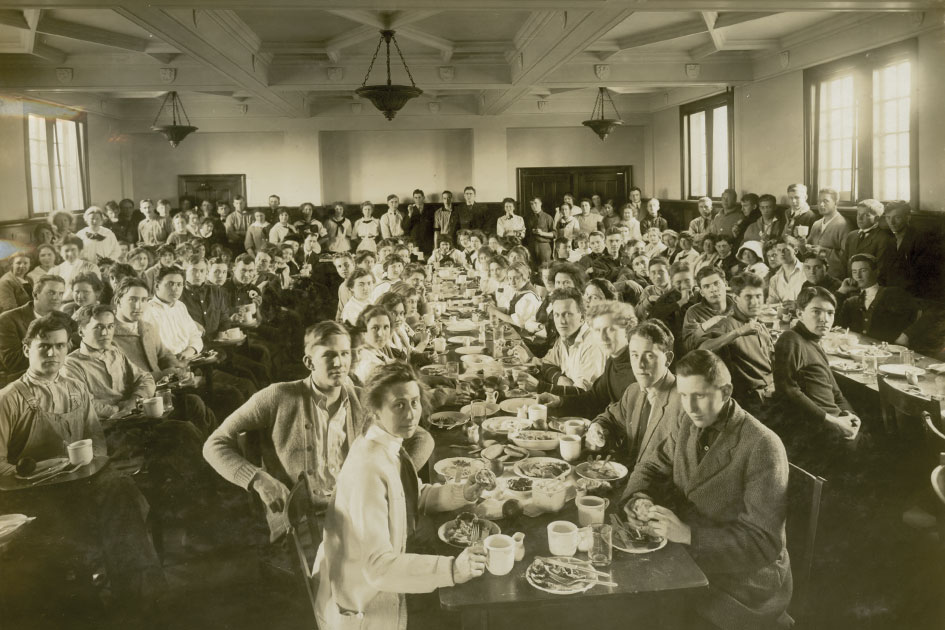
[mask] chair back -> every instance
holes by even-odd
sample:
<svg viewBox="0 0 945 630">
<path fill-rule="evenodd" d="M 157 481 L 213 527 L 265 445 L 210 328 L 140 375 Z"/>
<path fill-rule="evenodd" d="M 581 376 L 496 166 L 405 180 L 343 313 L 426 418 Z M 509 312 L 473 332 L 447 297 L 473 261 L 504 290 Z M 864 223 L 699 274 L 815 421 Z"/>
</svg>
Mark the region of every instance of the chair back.
<svg viewBox="0 0 945 630">
<path fill-rule="evenodd" d="M 792 601 L 789 610 L 792 616 L 799 617 L 809 606 L 808 601 L 812 579 L 820 514 L 825 480 L 808 472 L 794 464 L 790 464 L 787 497 L 786 542 L 791 562 L 794 590 Z"/>
<path fill-rule="evenodd" d="M 890 384 L 884 376 L 879 376 L 878 381 L 880 405 L 885 432 L 892 437 L 908 439 L 921 438 L 923 412 L 934 418 L 941 418 L 941 404 L 938 400 L 910 393 Z"/>
<path fill-rule="evenodd" d="M 324 511 L 317 510 L 312 500 L 311 490 L 306 477 L 302 476 L 298 482 L 290 491 L 286 506 L 286 513 L 289 524 L 288 537 L 295 551 L 296 569 L 301 579 L 312 608 L 313 614 L 317 612 L 316 599 L 318 588 L 317 569 L 314 565 L 318 549 L 321 544 L 323 535 L 323 519 Z"/>
</svg>

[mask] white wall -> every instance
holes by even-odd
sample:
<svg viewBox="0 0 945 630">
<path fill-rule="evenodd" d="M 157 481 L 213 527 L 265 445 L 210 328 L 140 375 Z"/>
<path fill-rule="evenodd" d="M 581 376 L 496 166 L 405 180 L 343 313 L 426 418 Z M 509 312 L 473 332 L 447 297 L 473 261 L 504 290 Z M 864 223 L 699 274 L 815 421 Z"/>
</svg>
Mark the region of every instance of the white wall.
<svg viewBox="0 0 945 630">
<path fill-rule="evenodd" d="M 543 127 L 510 128 L 507 133 L 507 149 L 508 161 L 507 188 L 510 196 L 514 196 L 517 183 L 516 168 L 557 166 L 617 166 L 630 165 L 633 169 L 633 184 L 642 186 L 645 178 L 645 135 L 643 126 L 626 126 L 618 128 L 602 142 L 592 130 L 582 127 L 549 128 Z"/>
<path fill-rule="evenodd" d="M 286 205 L 297 205 L 305 201 L 317 202 L 321 197 L 318 142 L 318 133 L 301 131 L 285 132 L 268 132 L 194 133 L 174 148 L 157 133 L 129 134 L 131 146 L 131 165 L 135 198 L 168 198 L 176 205 L 178 192 L 177 176 L 196 174 L 246 174 L 248 203 L 252 206 L 265 205 L 270 194 L 279 194 Z"/>
<path fill-rule="evenodd" d="M 681 195 L 680 182 L 680 150 L 679 107 L 672 107 L 656 112 L 653 116 L 653 190 L 644 190 L 645 196 L 653 196 L 663 198 L 679 199 Z"/>
<path fill-rule="evenodd" d="M 23 107 L 20 101 L 0 97 L 0 189 L 3 193 L 0 203 L 0 220 L 12 220 L 26 217 L 28 213 L 26 179 L 25 126 L 23 120 Z"/>
<path fill-rule="evenodd" d="M 450 188 L 459 199 L 463 188 L 473 182 L 473 153 L 472 132 L 468 129 L 453 130 L 323 131 L 319 134 L 321 163 L 322 198 L 326 204 L 336 200 L 358 203 L 364 200 L 383 202 L 390 193 L 396 194 L 408 200 L 413 189 L 420 188 L 430 196 L 438 196 L 442 190 Z"/>
<path fill-rule="evenodd" d="M 919 118 L 918 124 L 920 209 L 945 213 L 945 120 L 942 115 L 945 111 L 945 75 L 943 75 L 943 61 L 945 61 L 945 34 L 940 30 L 927 33 L 919 37 L 919 56 L 920 62 L 917 75 Z"/>
</svg>

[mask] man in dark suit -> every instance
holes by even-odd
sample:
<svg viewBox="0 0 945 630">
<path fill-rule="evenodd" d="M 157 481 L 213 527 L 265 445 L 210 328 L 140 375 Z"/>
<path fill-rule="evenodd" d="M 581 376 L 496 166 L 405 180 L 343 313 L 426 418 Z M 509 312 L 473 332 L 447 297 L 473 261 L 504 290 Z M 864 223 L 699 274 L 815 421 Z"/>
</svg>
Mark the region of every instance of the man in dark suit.
<svg viewBox="0 0 945 630">
<path fill-rule="evenodd" d="M 415 189 L 412 195 L 414 203 L 408 206 L 407 215 L 403 223 L 405 233 L 409 240 L 415 244 L 427 257 L 432 253 L 434 245 L 434 228 L 435 210 L 431 207 L 427 207 L 425 203 L 425 193 L 419 189 Z"/>
<path fill-rule="evenodd" d="M 622 498 L 630 524 L 689 547 L 690 554 L 709 579 L 709 589 L 696 595 L 692 612 L 718 628 L 748 628 L 769 627 L 785 613 L 792 591 L 792 579 L 786 545 L 785 527 L 787 503 L 788 462 L 785 449 L 777 435 L 739 407 L 733 398 L 730 373 L 720 358 L 707 350 L 694 350 L 677 364 L 677 391 L 685 415 L 675 431 L 666 436 L 658 447 L 652 449 L 632 472 Z M 656 493 L 660 489 L 667 489 L 666 495 Z M 672 509 L 666 502 L 675 499 Z"/>
<path fill-rule="evenodd" d="M 61 277 L 53 275 L 43 275 L 37 281 L 33 290 L 33 301 L 22 306 L 0 314 L 0 382 L 8 383 L 22 375 L 29 366 L 29 362 L 23 351 L 23 344 L 29 324 L 35 319 L 60 310 L 65 290 L 65 282 Z"/>
<path fill-rule="evenodd" d="M 851 277 L 860 291 L 844 299 L 837 320 L 837 325 L 888 343 L 895 343 L 900 334 L 911 325 L 918 315 L 919 309 L 916 301 L 904 289 L 897 287 L 885 287 L 878 282 L 879 264 L 876 258 L 869 254 L 856 254 L 850 260 Z"/>
<path fill-rule="evenodd" d="M 673 357 L 674 338 L 668 328 L 659 320 L 646 320 L 631 331 L 628 346 L 631 366 L 636 382 L 629 386 L 619 400 L 610 404 L 589 426 L 585 440 L 589 450 L 599 451 L 605 449 L 632 468 L 661 443 L 665 437 L 676 430 L 681 408 L 675 378 L 668 369 Z"/>
<path fill-rule="evenodd" d="M 887 224 L 894 237 L 894 247 L 889 253 L 880 272 L 880 280 L 884 286 L 900 287 L 916 297 L 923 299 L 940 299 L 942 295 L 942 250 L 936 239 L 927 237 L 910 224 L 911 218 L 911 206 L 906 201 L 894 201 L 887 204 L 885 214 Z"/>
<path fill-rule="evenodd" d="M 887 255 L 895 249 L 895 240 L 892 234 L 880 225 L 880 219 L 884 213 L 884 207 L 882 203 L 873 199 L 866 199 L 858 202 L 856 218 L 858 229 L 847 234 L 841 248 L 841 258 L 846 270 L 844 277 L 849 277 L 851 256 L 862 253 L 870 254 L 876 258 L 880 268 L 884 268 Z"/>
<path fill-rule="evenodd" d="M 482 205 L 476 205 L 476 191 L 474 187 L 470 186 L 466 186 L 464 190 L 464 203 L 457 206 L 455 213 L 457 230 L 485 230 L 488 217 L 486 215 L 486 208 Z"/>
</svg>

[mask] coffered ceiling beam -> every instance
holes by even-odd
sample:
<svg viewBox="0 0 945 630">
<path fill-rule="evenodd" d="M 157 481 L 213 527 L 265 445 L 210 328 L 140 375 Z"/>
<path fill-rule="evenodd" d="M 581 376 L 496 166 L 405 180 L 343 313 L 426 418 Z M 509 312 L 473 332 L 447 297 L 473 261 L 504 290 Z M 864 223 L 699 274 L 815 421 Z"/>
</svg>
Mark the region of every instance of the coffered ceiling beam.
<svg viewBox="0 0 945 630">
<path fill-rule="evenodd" d="M 271 89 L 268 83 L 269 56 L 259 52 L 259 39 L 233 11 L 162 10 L 157 8 L 124 6 L 115 9 L 117 13 L 137 24 L 182 52 L 224 75 L 241 87 L 285 115 L 296 117 L 308 115 L 302 94 L 278 92 Z"/>
<path fill-rule="evenodd" d="M 122 49 L 137 52 L 144 52 L 149 44 L 148 40 L 110 31 L 96 27 L 53 18 L 46 14 L 39 20 L 36 30 L 40 33 Z"/>
<path fill-rule="evenodd" d="M 603 9 L 598 11 L 570 11 L 558 12 L 553 18 L 544 20 L 532 35 L 525 47 L 517 50 L 512 63 L 512 88 L 486 94 L 481 109 L 488 116 L 502 113 L 521 97 L 526 95 L 531 87 L 581 53 L 590 42 L 596 41 L 618 24 L 622 22 L 633 13 L 630 9 Z"/>
<path fill-rule="evenodd" d="M 703 11 L 701 14 L 704 21 L 713 46 L 716 52 L 722 50 L 725 44 L 725 34 L 715 28 L 715 24 L 718 17 L 718 12 L 712 11 Z"/>
<path fill-rule="evenodd" d="M 29 29 L 30 27 L 22 11 L 18 10 L 5 9 L 0 11 L 0 25 L 9 26 L 20 29 Z"/>
<path fill-rule="evenodd" d="M 718 14 L 714 24 L 714 28 L 718 29 L 743 23 L 749 21 L 756 20 L 778 14 L 774 12 L 728 12 Z"/>
<path fill-rule="evenodd" d="M 449 62 L 455 50 L 455 44 L 451 41 L 431 34 L 413 27 L 405 26 L 397 30 L 397 35 L 401 37 L 439 50 L 443 61 Z"/>
<path fill-rule="evenodd" d="M 324 42 L 324 46 L 326 53 L 333 63 L 339 63 L 341 59 L 341 51 L 345 48 L 349 47 L 370 39 L 378 37 L 378 30 L 372 26 L 360 26 L 348 32 L 333 38 Z"/>
</svg>

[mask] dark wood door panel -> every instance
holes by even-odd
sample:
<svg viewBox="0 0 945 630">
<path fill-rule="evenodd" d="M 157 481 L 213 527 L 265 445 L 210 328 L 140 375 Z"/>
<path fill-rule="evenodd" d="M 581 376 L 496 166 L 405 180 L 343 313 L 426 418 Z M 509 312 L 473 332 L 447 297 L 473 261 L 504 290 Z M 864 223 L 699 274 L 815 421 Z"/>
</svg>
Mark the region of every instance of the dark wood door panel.
<svg viewBox="0 0 945 630">
<path fill-rule="evenodd" d="M 573 193 L 577 202 L 583 197 L 590 197 L 594 194 L 600 195 L 603 200 L 613 199 L 616 208 L 626 202 L 628 190 L 632 182 L 632 170 L 629 166 L 569 167 L 551 167 L 517 168 L 518 187 L 517 195 L 523 205 L 532 197 L 537 196 L 541 197 L 546 208 L 558 206 L 565 193 Z"/>
</svg>

